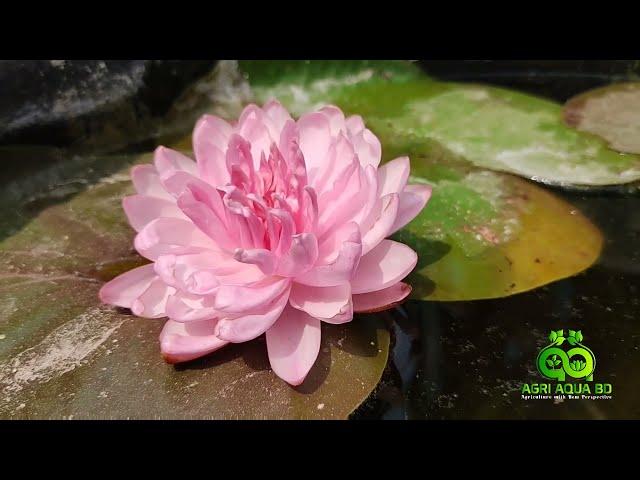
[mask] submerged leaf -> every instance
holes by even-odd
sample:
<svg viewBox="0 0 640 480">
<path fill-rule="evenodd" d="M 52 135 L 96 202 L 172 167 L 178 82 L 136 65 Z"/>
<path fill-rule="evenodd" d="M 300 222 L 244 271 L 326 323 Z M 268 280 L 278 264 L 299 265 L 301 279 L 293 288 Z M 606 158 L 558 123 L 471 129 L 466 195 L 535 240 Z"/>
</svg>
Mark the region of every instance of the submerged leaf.
<svg viewBox="0 0 640 480">
<path fill-rule="evenodd" d="M 132 157 L 74 158 L 65 160 L 37 173 L 24 172 L 4 182 L 0 198 L 4 204 L 0 217 L 0 380 L 0 418 L 346 418 L 378 384 L 388 359 L 389 335 L 379 315 L 359 316 L 350 324 L 325 326 L 318 361 L 301 387 L 292 388 L 271 372 L 263 339 L 227 347 L 209 356 L 177 367 L 166 364 L 160 355 L 158 337 L 164 321 L 135 318 L 126 310 L 101 306 L 97 294 L 103 282 L 133 267 L 146 263 L 132 248 L 134 232 L 127 223 L 121 205 L 122 196 L 133 193 L 128 173 Z M 1 150 L 2 159 L 17 164 L 29 157 L 29 150 Z M 138 161 L 149 162 L 149 156 Z"/>
<path fill-rule="evenodd" d="M 640 82 L 632 82 L 630 83 L 621 83 L 595 89 L 581 94 L 569 100 L 564 107 L 564 118 L 567 124 L 581 131 L 596 135 L 606 140 L 611 148 L 620 152 L 640 154 Z"/>
</svg>

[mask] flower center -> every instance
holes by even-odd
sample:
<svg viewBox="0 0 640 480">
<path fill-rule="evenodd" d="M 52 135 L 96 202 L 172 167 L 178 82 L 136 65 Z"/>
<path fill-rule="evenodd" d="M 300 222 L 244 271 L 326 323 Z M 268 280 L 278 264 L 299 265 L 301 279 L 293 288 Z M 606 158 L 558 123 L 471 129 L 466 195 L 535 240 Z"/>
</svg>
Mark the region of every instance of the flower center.
<svg viewBox="0 0 640 480">
<path fill-rule="evenodd" d="M 227 156 L 227 166 L 230 173 L 230 184 L 225 187 L 225 204 L 229 210 L 246 218 L 248 223 L 257 227 L 250 230 L 264 232 L 262 242 L 264 248 L 273 249 L 279 244 L 281 236 L 313 231 L 317 217 L 317 203 L 313 189 L 307 185 L 307 174 L 303 155 L 296 141 L 291 142 L 283 153 L 275 143 L 271 144 L 268 157 L 263 152 L 257 167 L 251 154 L 250 144 L 238 136 L 231 139 Z"/>
</svg>

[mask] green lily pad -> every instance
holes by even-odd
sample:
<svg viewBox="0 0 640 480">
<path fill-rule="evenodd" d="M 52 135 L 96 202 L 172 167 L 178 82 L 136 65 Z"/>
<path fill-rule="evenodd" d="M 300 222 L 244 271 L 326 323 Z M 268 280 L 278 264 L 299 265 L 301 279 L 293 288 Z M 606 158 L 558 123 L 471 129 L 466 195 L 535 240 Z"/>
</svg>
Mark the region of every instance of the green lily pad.
<svg viewBox="0 0 640 480">
<path fill-rule="evenodd" d="M 412 298 L 446 301 L 496 298 L 523 292 L 578 273 L 587 268 L 598 259 L 604 240 L 598 229 L 574 207 L 546 190 L 515 176 L 469 167 L 460 159 L 436 142 L 403 143 L 399 141 L 385 154 L 391 159 L 402 151 L 412 159 L 412 182 L 433 184 L 432 198 L 418 217 L 394 235 L 395 239 L 409 245 L 418 252 L 418 266 L 406 280 L 413 286 Z"/>
<path fill-rule="evenodd" d="M 579 185 L 612 185 L 628 183 L 640 179 L 640 156 L 620 154 L 609 149 L 602 139 L 576 131 L 563 123 L 561 104 L 502 88 L 477 85 L 436 82 L 421 74 L 413 65 L 403 62 L 367 62 L 324 62 L 317 66 L 314 62 L 288 62 L 277 77 L 279 62 L 240 62 L 240 67 L 246 74 L 256 100 L 263 101 L 273 97 L 277 98 L 298 114 L 322 104 L 335 103 L 347 112 L 361 114 L 375 133 L 389 137 L 399 135 L 436 140 L 453 152 L 462 156 L 475 166 L 512 173 L 543 183 L 566 186 Z"/>
<path fill-rule="evenodd" d="M 393 64 L 357 63 L 348 68 L 348 61 L 331 68 L 325 64 L 328 77 L 321 76 L 322 69 L 314 69 L 314 76 L 300 74 L 307 64 L 298 62 L 296 71 L 289 62 L 278 77 L 273 63 L 241 62 L 257 101 L 262 102 L 275 96 L 296 114 L 327 103 L 335 103 L 347 112 L 360 114 L 383 143 L 383 162 L 404 154 L 411 158 L 412 181 L 434 185 L 432 198 L 419 216 L 394 237 L 418 251 L 418 265 L 408 280 L 413 286 L 412 297 L 429 300 L 465 300 L 501 297 L 532 289 L 587 269 L 598 257 L 604 241 L 598 229 L 575 208 L 542 188 L 514 176 L 481 168 L 476 165 L 499 167 L 486 160 L 508 146 L 513 150 L 538 141 L 568 149 L 597 145 L 616 158 L 624 158 L 604 148 L 599 140 L 588 138 L 563 125 L 559 115 L 560 107 L 550 102 L 504 90 L 465 85 L 461 86 L 430 81 L 410 64 L 400 62 Z M 516 132 L 518 121 L 526 132 Z M 539 168 L 541 164 L 537 161 L 526 165 Z M 468 116 L 477 119 L 477 125 L 468 120 Z"/>
<path fill-rule="evenodd" d="M 65 159 L 63 152 L 23 149 L 0 149 L 2 165 L 25 165 L 33 155 L 57 157 L 58 161 L 44 170 L 5 176 L 0 196 L 3 206 L 0 216 L 0 405 L 1 418 L 346 418 L 375 388 L 386 365 L 390 338 L 380 315 L 360 316 L 351 324 L 323 326 L 321 351 L 318 360 L 303 385 L 293 388 L 274 375 L 270 368 L 263 339 L 227 347 L 203 359 L 176 366 L 167 365 L 160 356 L 158 337 L 164 321 L 135 318 L 128 311 L 100 305 L 97 294 L 102 283 L 120 273 L 146 262 L 132 249 L 133 231 L 127 224 L 121 205 L 122 197 L 133 192 L 127 171 L 134 162 L 149 162 L 151 157 L 114 156 L 98 158 L 76 157 Z"/>
<path fill-rule="evenodd" d="M 581 131 L 596 135 L 606 140 L 611 148 L 620 152 L 640 154 L 640 82 L 629 82 L 616 84 L 591 90 L 574 97 L 565 104 L 564 111 L 564 118 L 567 124 Z"/>
</svg>

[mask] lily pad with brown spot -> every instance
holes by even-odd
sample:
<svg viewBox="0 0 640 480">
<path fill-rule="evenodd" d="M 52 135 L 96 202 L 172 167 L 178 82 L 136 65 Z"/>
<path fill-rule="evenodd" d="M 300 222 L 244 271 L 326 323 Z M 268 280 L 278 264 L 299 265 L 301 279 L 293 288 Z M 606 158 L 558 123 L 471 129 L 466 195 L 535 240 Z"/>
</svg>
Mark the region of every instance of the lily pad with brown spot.
<svg viewBox="0 0 640 480">
<path fill-rule="evenodd" d="M 160 356 L 158 337 L 164 321 L 133 317 L 128 311 L 100 305 L 97 293 L 103 282 L 129 269 L 147 262 L 132 249 L 133 231 L 128 225 L 120 203 L 123 196 L 133 192 L 128 172 L 133 163 L 150 161 L 150 157 L 113 156 L 98 158 L 74 157 L 60 160 L 44 170 L 28 171 L 4 179 L 0 196 L 4 206 L 0 214 L 0 413 L 0 418 L 89 418 L 93 419 L 156 418 L 222 419 L 243 418 L 287 419 L 300 418 L 345 418 L 364 401 L 378 383 L 388 360 L 389 334 L 380 315 L 360 315 L 350 324 L 323 326 L 321 352 L 315 365 L 302 386 L 292 388 L 273 373 L 269 366 L 264 339 L 230 346 L 196 361 L 177 366 L 167 365 Z M 30 157 L 29 149 L 0 149 L 3 163 L 22 164 Z M 47 154 L 36 149 L 37 156 Z"/>
<path fill-rule="evenodd" d="M 640 153 L 640 82 L 630 82 L 610 85 L 585 92 L 569 100 L 565 105 L 563 110 L 565 122 L 580 131 L 594 134 L 606 140 L 611 148 L 620 152 L 638 154 Z"/>
<path fill-rule="evenodd" d="M 533 289 L 583 271 L 597 260 L 603 245 L 602 234 L 579 210 L 543 188 L 512 175 L 469 167 L 459 158 L 436 142 L 416 143 L 398 138 L 385 144 L 389 146 L 386 156 L 392 158 L 404 151 L 412 160 L 412 181 L 430 183 L 433 187 L 432 197 L 426 207 L 411 223 L 394 235 L 395 239 L 411 246 L 418 252 L 418 265 L 406 281 L 413 286 L 412 298 L 447 301 L 498 298 Z"/>
</svg>

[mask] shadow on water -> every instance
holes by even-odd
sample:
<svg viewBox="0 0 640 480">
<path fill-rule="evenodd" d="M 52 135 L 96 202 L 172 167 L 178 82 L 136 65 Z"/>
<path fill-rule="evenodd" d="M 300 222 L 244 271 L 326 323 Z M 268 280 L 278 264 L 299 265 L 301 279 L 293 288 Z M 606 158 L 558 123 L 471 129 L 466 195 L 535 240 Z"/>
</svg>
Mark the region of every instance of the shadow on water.
<svg viewBox="0 0 640 480">
<path fill-rule="evenodd" d="M 411 285 L 413 289 L 412 296 L 419 297 L 426 297 L 430 295 L 436 287 L 435 283 L 423 274 L 418 274 L 417 272 L 430 265 L 436 262 L 448 254 L 451 249 L 451 245 L 441 241 L 433 240 L 419 237 L 408 230 L 403 230 L 392 237 L 392 238 L 411 247 L 414 251 L 419 253 L 417 263 L 412 274 L 409 275 L 405 281 Z M 415 277 L 419 275 L 419 281 L 414 281 Z"/>
</svg>

